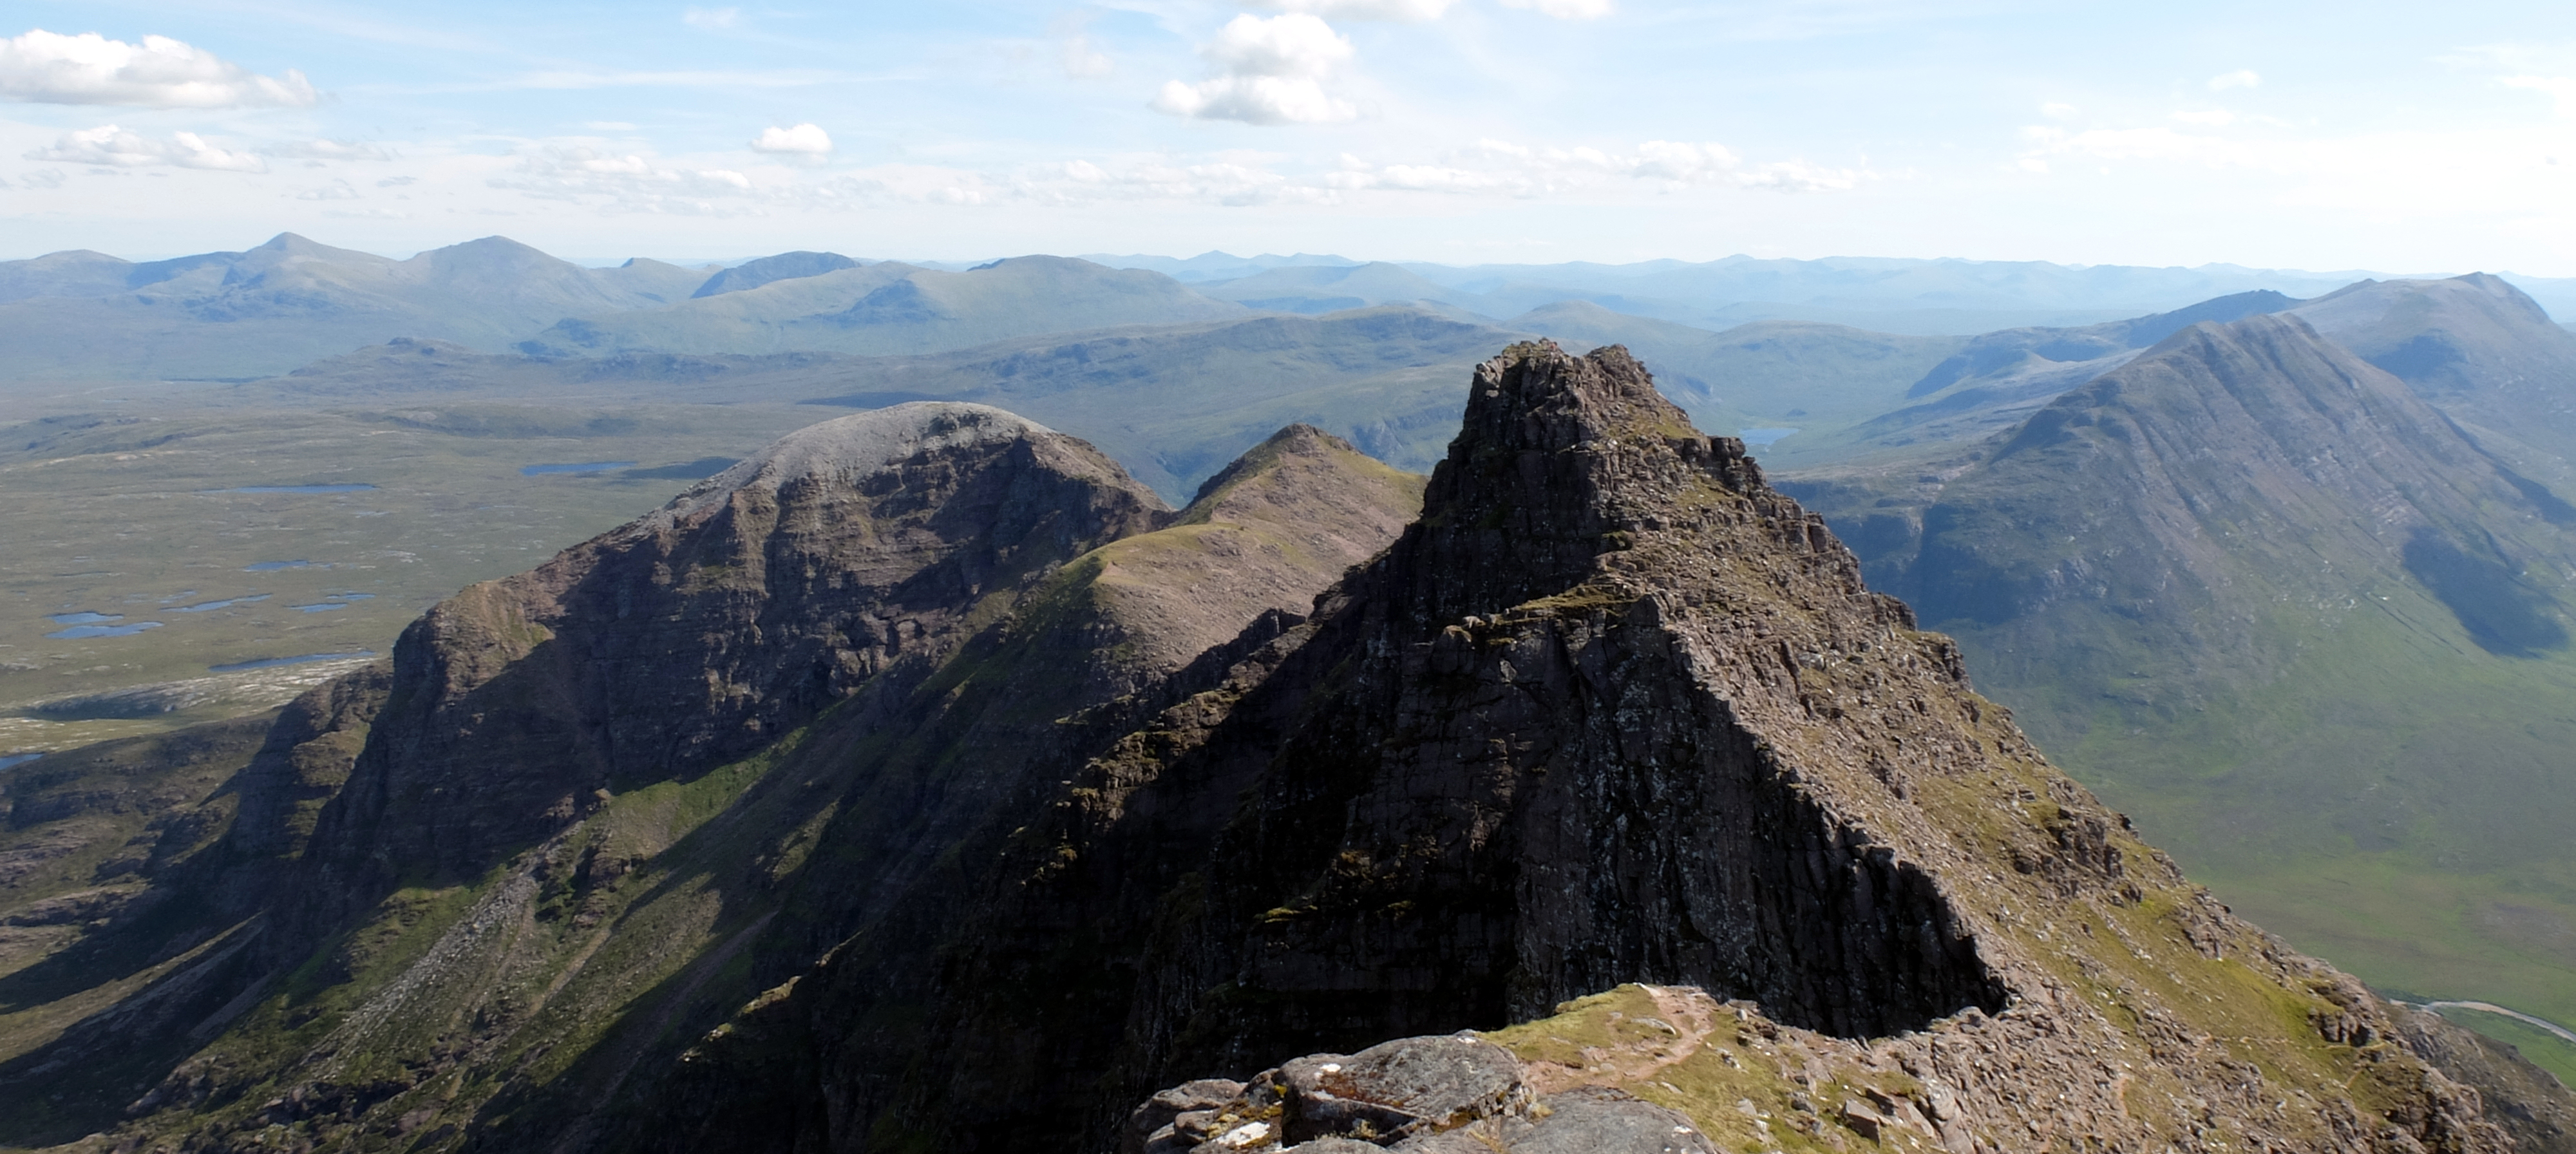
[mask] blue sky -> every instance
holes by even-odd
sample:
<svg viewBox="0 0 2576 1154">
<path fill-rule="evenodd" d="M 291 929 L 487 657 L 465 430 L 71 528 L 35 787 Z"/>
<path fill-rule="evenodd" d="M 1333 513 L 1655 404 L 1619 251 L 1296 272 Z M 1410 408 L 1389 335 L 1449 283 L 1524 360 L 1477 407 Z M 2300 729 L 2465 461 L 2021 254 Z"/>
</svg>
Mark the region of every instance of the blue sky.
<svg viewBox="0 0 2576 1154">
<path fill-rule="evenodd" d="M 2060 4 L 1934 0 L 1667 4 L 1636 0 L 1331 0 L 633 5 L 300 3 L 283 0 L 102 3 L 12 5 L 0 63 L 0 257 L 85 246 L 132 257 L 242 247 L 282 230 L 392 255 L 499 232 L 566 256 L 719 259 L 803 247 L 876 257 L 978 258 L 1027 252 L 1308 252 L 1453 262 L 1864 255 L 2576 275 L 2576 4 Z"/>
</svg>

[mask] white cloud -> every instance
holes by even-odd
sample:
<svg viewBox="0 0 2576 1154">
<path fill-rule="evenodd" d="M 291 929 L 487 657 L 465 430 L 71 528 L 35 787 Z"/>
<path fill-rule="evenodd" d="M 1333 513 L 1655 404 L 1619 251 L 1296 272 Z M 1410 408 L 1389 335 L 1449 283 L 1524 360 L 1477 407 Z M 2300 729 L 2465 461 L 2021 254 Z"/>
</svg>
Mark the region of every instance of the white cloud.
<svg viewBox="0 0 2576 1154">
<path fill-rule="evenodd" d="M 1192 84 L 1175 81 L 1166 82 L 1151 107 L 1159 111 L 1188 118 L 1233 120 L 1263 126 L 1348 122 L 1358 116 L 1355 106 L 1324 91 L 1316 79 L 1263 76 L 1241 77 L 1227 76 Z"/>
<path fill-rule="evenodd" d="M 760 198 L 761 192 L 745 174 L 734 170 L 669 167 L 640 154 L 611 155 L 583 146 L 548 146 L 523 156 L 515 172 L 489 179 L 491 187 L 519 192 L 542 199 L 594 203 L 598 207 L 626 211 L 698 215 L 721 215 L 757 210 L 756 206 L 731 207 L 725 202 Z"/>
<path fill-rule="evenodd" d="M 818 126 L 809 122 L 786 128 L 770 126 L 747 144 L 752 151 L 768 154 L 775 154 L 818 164 L 833 152 L 834 146 L 828 134 Z"/>
<path fill-rule="evenodd" d="M 146 36 L 140 45 L 105 38 L 95 33 L 65 36 L 38 29 L 0 41 L 0 99 L 44 103 L 175 108 L 222 108 L 252 106 L 308 107 L 318 102 L 319 94 L 300 72 L 289 69 L 281 79 L 259 75 L 180 41 L 162 36 Z"/>
<path fill-rule="evenodd" d="M 1355 51 L 1350 41 L 1319 18 L 1305 13 L 1291 13 L 1266 19 L 1241 14 L 1227 24 L 1201 53 L 1231 74 L 1291 77 L 1319 76 L 1348 61 Z"/>
<path fill-rule="evenodd" d="M 1254 0 L 1247 6 L 1330 19 L 1419 23 L 1438 20 L 1457 0 Z"/>
<path fill-rule="evenodd" d="M 1294 12 L 1268 18 L 1239 14 L 1200 53 L 1220 70 L 1219 76 L 1193 84 L 1175 80 L 1164 85 L 1151 107 L 1184 118 L 1234 120 L 1257 125 L 1332 123 L 1356 119 L 1355 106 L 1326 92 L 1322 82 L 1355 54 L 1351 42 L 1313 14 Z"/>
<path fill-rule="evenodd" d="M 2237 118 L 2235 114 L 2222 108 L 2213 110 L 2177 111 L 2171 114 L 2171 118 L 2182 123 L 2207 126 L 2223 126 L 2234 123 Z"/>
<path fill-rule="evenodd" d="M 360 142 L 318 139 L 266 147 L 260 150 L 268 156 L 287 159 L 326 160 L 390 160 L 391 155 L 378 147 Z"/>
<path fill-rule="evenodd" d="M 2253 88 L 2261 85 L 2263 77 L 2251 70 L 2241 69 L 2212 77 L 2205 84 L 2210 91 L 2224 91 L 2236 88 Z"/>
<path fill-rule="evenodd" d="M 729 7 L 711 9 L 692 7 L 685 11 L 682 18 L 685 23 L 693 27 L 711 30 L 731 29 L 739 23 L 741 14 L 739 8 Z"/>
<path fill-rule="evenodd" d="M 66 134 L 53 145 L 26 153 L 27 159 L 123 168 L 162 166 L 257 173 L 268 171 L 265 161 L 254 153 L 229 151 L 211 146 L 194 133 L 176 132 L 167 141 L 145 137 L 112 124 Z"/>
<path fill-rule="evenodd" d="M 21 180 L 31 188 L 59 188 L 67 179 L 66 174 L 58 169 L 40 169 L 23 174 Z"/>
<path fill-rule="evenodd" d="M 2039 109 L 2043 115 L 2051 119 L 2063 121 L 2073 119 L 2079 115 L 2079 108 L 2070 104 L 2052 102 L 2042 104 Z"/>
<path fill-rule="evenodd" d="M 1612 10 L 1611 0 L 1500 0 L 1505 7 L 1534 10 L 1544 15 L 1560 19 L 1579 20 L 1595 19 L 1608 15 Z"/>
</svg>

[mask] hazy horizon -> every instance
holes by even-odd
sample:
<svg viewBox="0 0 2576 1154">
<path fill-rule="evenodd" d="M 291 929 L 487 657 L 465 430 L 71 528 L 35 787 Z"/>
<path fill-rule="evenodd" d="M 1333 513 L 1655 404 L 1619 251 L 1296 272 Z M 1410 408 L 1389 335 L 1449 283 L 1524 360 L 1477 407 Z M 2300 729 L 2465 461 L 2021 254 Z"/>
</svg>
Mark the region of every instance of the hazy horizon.
<svg viewBox="0 0 2576 1154">
<path fill-rule="evenodd" d="M 1997 1 L 1649 4 L 1646 0 L 1149 0 L 856 9 L 703 4 L 599 14 L 556 6 L 76 4 L 39 0 L 0 37 L 0 251 L 177 254 L 233 249 L 283 230 L 366 252 L 409 253 L 496 231 L 550 252 L 658 251 L 696 260 L 800 248 L 859 254 L 1331 252 L 1452 265 L 1868 255 L 2167 267 L 2509 269 L 2533 276 L 2576 276 L 2576 9 L 2523 3 L 2453 6 L 2189 3 L 2134 10 Z"/>
</svg>

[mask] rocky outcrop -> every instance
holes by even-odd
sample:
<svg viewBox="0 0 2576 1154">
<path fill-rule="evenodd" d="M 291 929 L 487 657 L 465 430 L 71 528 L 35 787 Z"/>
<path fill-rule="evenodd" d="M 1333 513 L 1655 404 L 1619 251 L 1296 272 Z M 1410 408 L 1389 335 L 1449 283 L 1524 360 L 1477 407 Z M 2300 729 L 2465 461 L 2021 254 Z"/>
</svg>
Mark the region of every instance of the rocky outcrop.
<svg viewBox="0 0 2576 1154">
<path fill-rule="evenodd" d="M 1385 1148 L 1412 1154 L 1575 1154 L 1714 1154 L 1718 1149 L 1681 1114 L 1616 1091 L 1587 1086 L 1543 1096 L 1532 1091 L 1520 1060 L 1508 1050 L 1470 1034 L 1392 1040 L 1353 1055 L 1311 1054 L 1254 1075 L 1249 1083 L 1198 1080 L 1158 1093 L 1129 1114 L 1118 1147 L 1120 1154 L 1223 1154 L 1244 1150 L 1276 1150 L 1315 1154 L 1360 1154 Z"/>
<path fill-rule="evenodd" d="M 630 1142 L 656 1148 L 1090 1149 L 1118 1130 L 1131 1103 L 1185 1078 L 1242 1077 L 1308 1051 L 1353 1052 L 1390 1037 L 1505 1026 L 1622 982 L 1706 988 L 1656 1017 L 1667 1040 L 1697 1029 L 1693 1125 L 1776 1099 L 1814 1134 L 1917 1131 L 1955 1150 L 2234 1145 L 2308 1150 L 2505 1149 L 2474 1093 L 2387 1044 L 2388 1020 L 2360 987 L 2237 921 L 2034 750 L 2001 711 L 1969 691 L 1955 648 L 1862 584 L 1857 563 L 1815 517 L 1769 487 L 1738 442 L 1698 435 L 1626 353 L 1525 345 L 1478 368 L 1461 434 L 1429 485 L 1421 521 L 1284 631 L 1265 625 L 1223 651 L 1223 673 L 1176 679 L 1170 705 L 1108 744 L 1002 847 L 998 863 L 903 934 L 863 933 L 702 1041 Z M 1608 1050 L 1575 1070 L 1623 1068 Z"/>
<path fill-rule="evenodd" d="M 228 861 L 293 863 L 264 911 L 66 1037 L 104 1038 L 154 998 L 186 1007 L 202 1051 L 101 1082 L 131 1103 L 113 1142 L 208 1151 L 282 1148 L 1097 1151 L 1120 1142 L 1434 1151 L 1731 1150 L 1756 1139 L 1986 1149 L 2506 1150 L 2479 1097 L 2399 1047 L 2387 1011 L 2360 986 L 2238 921 L 2036 752 L 2003 712 L 1969 691 L 1956 649 L 1862 583 L 1855 559 L 1728 439 L 1699 436 L 1621 349 L 1581 357 L 1520 345 L 1476 371 L 1462 432 L 1400 537 L 1415 490 L 1312 429 L 1283 431 L 1174 515 L 1084 445 L 990 409 L 908 405 L 800 433 L 640 522 L 442 605 L 408 633 L 384 680 L 301 701 L 244 777 Z M 45 1092 L 66 1042 L 20 1060 L 23 1101 Z"/>
<path fill-rule="evenodd" d="M 237 734 L 233 774 L 178 874 L 29 911 L 47 923 L 153 906 L 163 914 L 122 939 L 139 967 L 194 950 L 118 994 L 57 978 L 64 1001 L 113 1006 L 0 1069 L 0 1140 L 101 1131 L 206 1150 L 349 1141 L 513 1149 L 616 1145 L 613 1126 L 659 1086 L 678 1049 L 845 936 L 935 940 L 912 915 L 952 921 L 958 894 L 1105 739 L 1162 704 L 1163 683 L 1208 663 L 1202 652 L 1299 621 L 1318 590 L 1383 548 L 1419 508 L 1420 483 L 1307 426 L 1283 429 L 1174 513 L 1082 444 L 991 409 L 921 404 L 810 428 L 644 519 L 572 550 L 536 572 L 469 590 L 425 616 L 394 658 L 305 694 L 266 729 Z"/>
<path fill-rule="evenodd" d="M 765 746 L 877 676 L 919 677 L 973 633 L 979 604 L 1101 544 L 1156 527 L 1168 514 L 1160 500 L 1087 445 L 994 408 L 918 402 L 814 425 L 708 480 L 649 518 L 573 549 L 528 574 L 472 587 L 429 611 L 398 642 L 388 700 L 346 786 L 321 815 L 308 859 L 340 888 L 395 871 L 466 879 L 567 826 L 614 792 L 676 777 Z"/>
</svg>

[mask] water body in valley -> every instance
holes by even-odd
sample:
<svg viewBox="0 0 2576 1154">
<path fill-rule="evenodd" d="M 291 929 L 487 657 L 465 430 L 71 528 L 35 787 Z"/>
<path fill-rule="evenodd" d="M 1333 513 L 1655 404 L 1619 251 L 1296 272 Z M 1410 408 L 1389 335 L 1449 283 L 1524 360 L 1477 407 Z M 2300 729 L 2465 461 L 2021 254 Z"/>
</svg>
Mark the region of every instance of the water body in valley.
<svg viewBox="0 0 2576 1154">
<path fill-rule="evenodd" d="M 127 636 L 162 627 L 163 622 L 145 621 L 122 625 L 90 624 L 76 626 L 44 635 L 49 639 L 84 639 Z"/>
</svg>

